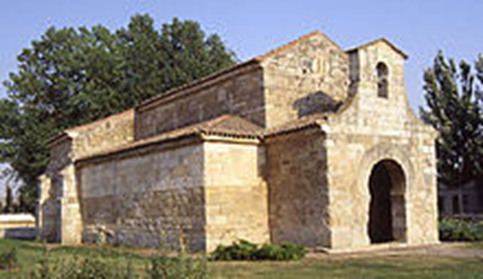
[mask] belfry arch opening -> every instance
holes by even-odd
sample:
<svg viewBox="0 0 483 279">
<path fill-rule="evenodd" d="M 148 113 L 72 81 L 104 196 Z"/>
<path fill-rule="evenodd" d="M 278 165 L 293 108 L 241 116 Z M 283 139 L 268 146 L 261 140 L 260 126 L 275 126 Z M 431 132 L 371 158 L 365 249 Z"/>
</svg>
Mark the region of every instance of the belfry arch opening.
<svg viewBox="0 0 483 279">
<path fill-rule="evenodd" d="M 379 62 L 376 67 L 377 76 L 378 96 L 378 97 L 383 98 L 388 98 L 389 92 L 389 80 L 388 78 L 389 74 L 389 70 L 386 64 L 382 62 Z"/>
<path fill-rule="evenodd" d="M 368 183 L 370 194 L 368 233 L 371 244 L 391 242 L 406 242 L 406 213 L 405 202 L 406 178 L 402 167 L 396 162 L 392 160 L 382 160 L 373 166 Z"/>
</svg>

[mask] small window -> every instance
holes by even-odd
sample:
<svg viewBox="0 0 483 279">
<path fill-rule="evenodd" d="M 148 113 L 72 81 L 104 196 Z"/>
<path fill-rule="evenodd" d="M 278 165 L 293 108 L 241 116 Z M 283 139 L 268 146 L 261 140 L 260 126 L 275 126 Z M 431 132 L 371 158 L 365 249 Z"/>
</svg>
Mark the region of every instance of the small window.
<svg viewBox="0 0 483 279">
<path fill-rule="evenodd" d="M 376 68 L 377 74 L 378 97 L 384 98 L 388 98 L 388 77 L 389 73 L 387 65 L 381 62 L 379 63 L 378 63 Z"/>
</svg>

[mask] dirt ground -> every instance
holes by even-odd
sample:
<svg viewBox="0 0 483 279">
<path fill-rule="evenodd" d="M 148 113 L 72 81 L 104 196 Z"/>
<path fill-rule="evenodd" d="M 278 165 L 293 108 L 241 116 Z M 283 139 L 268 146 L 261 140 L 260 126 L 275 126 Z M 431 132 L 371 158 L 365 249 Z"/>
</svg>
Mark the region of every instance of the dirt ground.
<svg viewBox="0 0 483 279">
<path fill-rule="evenodd" d="M 308 254 L 308 258 L 321 259 L 339 259 L 362 258 L 370 256 L 391 256 L 396 255 L 400 256 L 405 255 L 442 256 L 443 257 L 468 258 L 483 259 L 483 246 L 479 249 L 470 244 L 462 243 L 440 243 L 442 244 L 435 245 L 416 247 L 409 247 L 393 248 L 374 250 L 369 251 L 332 253 L 312 252 Z"/>
</svg>

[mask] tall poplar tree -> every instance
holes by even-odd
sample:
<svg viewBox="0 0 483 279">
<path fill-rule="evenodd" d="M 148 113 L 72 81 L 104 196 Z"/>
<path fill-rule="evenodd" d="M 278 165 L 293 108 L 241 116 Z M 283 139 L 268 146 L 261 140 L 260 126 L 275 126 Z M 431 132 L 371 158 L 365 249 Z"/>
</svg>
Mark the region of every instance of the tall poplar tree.
<svg viewBox="0 0 483 279">
<path fill-rule="evenodd" d="M 421 118 L 439 131 L 439 136 L 437 140 L 438 179 L 445 184 L 454 185 L 460 185 L 471 180 L 483 177 L 483 92 L 483 56 L 479 57 L 473 70 L 470 64 L 462 60 L 458 66 L 453 59 L 446 60 L 441 50 L 434 60 L 433 66 L 424 72 L 424 88 L 427 107 L 420 107 Z"/>
</svg>

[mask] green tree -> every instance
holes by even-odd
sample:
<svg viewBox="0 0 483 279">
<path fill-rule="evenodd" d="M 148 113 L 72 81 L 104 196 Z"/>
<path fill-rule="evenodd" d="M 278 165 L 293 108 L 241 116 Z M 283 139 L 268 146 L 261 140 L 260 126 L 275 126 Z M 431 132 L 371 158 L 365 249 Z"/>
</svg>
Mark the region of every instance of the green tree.
<svg viewBox="0 0 483 279">
<path fill-rule="evenodd" d="M 206 37 L 199 24 L 193 21 L 186 21 L 182 22 L 175 18 L 171 24 L 163 24 L 161 32 L 160 44 L 161 46 L 161 73 L 164 82 L 163 91 L 179 86 L 196 79 L 217 71 L 233 64 L 233 60 L 234 54 L 225 47 L 217 34 Z"/>
<path fill-rule="evenodd" d="M 123 72 L 124 76 L 121 89 L 128 103 L 128 106 L 132 106 L 148 98 L 156 95 L 163 91 L 164 81 L 160 70 L 162 58 L 160 44 L 160 33 L 156 30 L 153 19 L 147 15 L 138 15 L 133 18 L 126 29 L 121 29 L 116 33 L 120 41 L 121 49 L 124 60 Z"/>
<path fill-rule="evenodd" d="M 483 83 L 483 59 L 481 55 L 475 64 L 476 74 L 472 69 L 471 65 L 462 60 L 457 67 L 453 59 L 446 60 L 441 50 L 436 57 L 433 66 L 424 72 L 424 89 L 427 108 L 420 108 L 421 117 L 426 122 L 430 124 L 440 132 L 437 141 L 438 173 L 438 179 L 446 184 L 457 185 L 482 176 L 483 172 L 483 119 L 482 115 L 483 107 L 482 89 Z"/>
<path fill-rule="evenodd" d="M 0 162 L 9 164 L 22 184 L 19 190 L 20 207 L 24 210 L 33 211 L 39 175 L 43 173 L 49 161 L 49 153 L 46 144 L 49 138 L 67 128 L 95 120 L 124 110 L 138 104 L 144 100 L 187 82 L 197 79 L 234 64 L 236 59 L 233 53 L 227 49 L 217 35 L 206 36 L 199 24 L 193 21 L 181 21 L 174 19 L 171 23 L 163 24 L 160 30 L 155 29 L 154 20 L 148 15 L 137 15 L 132 17 L 128 26 L 112 32 L 103 26 L 58 29 L 51 27 L 37 40 L 33 41 L 30 47 L 23 50 L 18 57 L 18 71 L 11 74 L 5 84 L 9 96 L 0 100 Z"/>
</svg>

